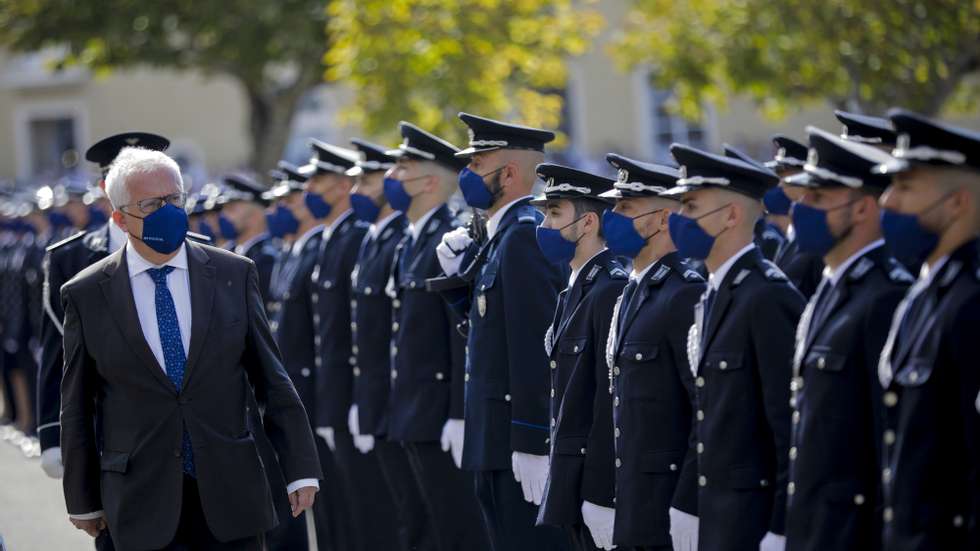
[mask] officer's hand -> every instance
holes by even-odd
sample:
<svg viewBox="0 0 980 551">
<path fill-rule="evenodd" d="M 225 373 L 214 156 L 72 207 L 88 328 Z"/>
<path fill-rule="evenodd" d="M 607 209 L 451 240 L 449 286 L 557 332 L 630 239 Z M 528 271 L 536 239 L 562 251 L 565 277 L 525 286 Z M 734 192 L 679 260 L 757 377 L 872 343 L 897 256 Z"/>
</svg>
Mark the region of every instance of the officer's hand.
<svg viewBox="0 0 980 551">
<path fill-rule="evenodd" d="M 448 419 L 444 425 L 441 437 L 441 444 L 443 452 L 451 452 L 453 460 L 457 468 L 461 468 L 462 457 L 464 438 L 464 431 L 465 425 L 463 419 Z"/>
<path fill-rule="evenodd" d="M 581 508 L 584 524 L 588 527 L 596 546 L 600 549 L 607 550 L 613 550 L 616 546 L 612 543 L 615 518 L 615 509 L 597 505 L 587 501 L 584 501 Z"/>
<path fill-rule="evenodd" d="M 55 479 L 59 479 L 63 478 L 64 472 L 60 447 L 55 447 L 42 451 L 40 459 L 41 469 L 50 477 Z"/>
<path fill-rule="evenodd" d="M 775 534 L 771 532 L 767 532 L 764 537 L 760 542 L 759 551 L 785 551 L 786 541 L 785 536 Z"/>
<path fill-rule="evenodd" d="M 523 453 L 514 451 L 512 455 L 512 466 L 515 478 L 521 485 L 525 500 L 536 505 L 541 505 L 543 495 L 549 472 L 549 457 Z"/>
<path fill-rule="evenodd" d="M 443 235 L 442 242 L 436 247 L 437 258 L 444 273 L 448 276 L 456 275 L 459 271 L 466 249 L 473 241 L 467 230 L 461 227 L 454 230 Z"/>
<path fill-rule="evenodd" d="M 670 529 L 669 531 L 673 544 L 674 551 L 698 551 L 698 537 L 699 521 L 698 517 L 679 510 L 674 508 L 669 508 L 669 515 Z"/>
<path fill-rule="evenodd" d="M 106 528 L 106 524 L 104 516 L 98 518 L 85 520 L 81 520 L 70 518 L 71 523 L 78 529 L 84 531 L 93 538 L 98 536 L 100 532 Z"/>
<path fill-rule="evenodd" d="M 335 435 L 333 427 L 318 427 L 316 430 L 316 434 L 321 437 L 326 441 L 327 445 L 331 452 L 335 452 L 336 450 Z"/>
<path fill-rule="evenodd" d="M 291 508 L 291 513 L 294 518 L 298 517 L 305 509 L 310 509 L 313 505 L 318 488 L 313 486 L 305 486 L 298 489 L 288 495 Z"/>
</svg>

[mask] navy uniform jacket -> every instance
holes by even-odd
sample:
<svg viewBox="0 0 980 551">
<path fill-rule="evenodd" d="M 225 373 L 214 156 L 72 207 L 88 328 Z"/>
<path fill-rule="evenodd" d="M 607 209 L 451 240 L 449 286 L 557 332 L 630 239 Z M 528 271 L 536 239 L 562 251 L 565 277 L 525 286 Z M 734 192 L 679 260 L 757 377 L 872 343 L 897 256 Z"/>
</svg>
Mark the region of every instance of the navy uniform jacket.
<svg viewBox="0 0 980 551">
<path fill-rule="evenodd" d="M 559 526 L 570 526 L 581 523 L 581 504 L 586 501 L 613 508 L 614 480 L 612 415 L 612 398 L 608 390 L 608 370 L 605 360 L 605 352 L 609 329 L 616 300 L 626 282 L 627 274 L 610 251 L 604 250 L 582 266 L 572 286 L 560 292 L 553 322 L 546 332 L 544 346 L 548 355 L 551 374 L 551 427 L 550 472 L 538 518 L 538 523 Z"/>
<path fill-rule="evenodd" d="M 529 197 L 516 203 L 502 216 L 496 232 L 484 245 L 484 260 L 475 279 L 468 311 L 469 331 L 467 345 L 464 446 L 462 464 L 464 469 L 478 471 L 511 470 L 513 451 L 544 456 L 549 452 L 549 368 L 542 342 L 556 305 L 557 293 L 567 283 L 568 269 L 548 262 L 537 245 L 534 231 L 544 216 L 528 204 Z"/>
<path fill-rule="evenodd" d="M 289 250 L 283 253 L 274 269 L 271 288 L 270 327 L 283 356 L 283 364 L 301 399 L 312 424 L 318 412 L 318 401 L 315 392 L 319 373 L 315 371 L 316 349 L 313 322 L 314 309 L 312 275 L 316 266 L 317 254 L 321 244 L 322 230 L 317 229 L 298 251 Z"/>
<path fill-rule="evenodd" d="M 241 254 L 250 259 L 255 263 L 258 273 L 260 289 L 267 308 L 271 304 L 270 291 L 272 272 L 276 262 L 282 252 L 281 243 L 278 239 L 265 235 L 249 245 L 247 249 L 243 250 Z"/>
<path fill-rule="evenodd" d="M 58 299 L 61 286 L 86 267 L 109 255 L 109 226 L 107 224 L 90 232 L 83 231 L 48 247 L 43 262 L 42 306 L 45 314 L 40 323 L 41 358 L 37 384 L 37 419 L 39 438 L 42 449 L 58 447 L 60 440 L 60 411 L 61 405 L 60 390 L 63 367 L 63 342 L 62 338 L 64 313 L 61 301 Z M 188 237 L 199 242 L 207 243 L 209 239 L 199 234 L 188 232 Z"/>
<path fill-rule="evenodd" d="M 775 265 L 763 258 L 758 248 L 752 248 L 736 261 L 721 282 L 709 315 L 705 318 L 703 300 L 697 304 L 688 340 L 689 362 L 694 370 L 697 402 L 698 510 L 700 521 L 699 543 L 702 549 L 739 551 L 755 548 L 767 531 L 779 534 L 784 532 L 790 439 L 790 383 L 795 329 L 804 306 L 804 299 Z"/>
<path fill-rule="evenodd" d="M 904 319 L 893 342 L 891 333 L 883 351 L 879 371 L 886 414 L 884 484 L 884 549 L 891 551 L 938 549 L 955 551 L 980 549 L 980 376 L 976 356 L 980 310 L 980 267 L 976 240 L 956 250 L 927 286 L 920 282 L 915 285 L 895 313 Z"/>
<path fill-rule="evenodd" d="M 883 427 L 880 387 L 877 376 L 877 362 L 896 306 L 912 281 L 912 276 L 888 254 L 883 245 L 864 254 L 847 268 L 836 285 L 831 288 L 828 280 L 807 306 L 798 329 L 793 367 L 794 375 L 792 384 L 794 408 L 786 527 L 787 549 L 820 551 L 831 549 L 879 549 L 881 528 L 879 471 Z"/>
<path fill-rule="evenodd" d="M 392 358 L 392 367 L 399 374 L 390 383 L 388 438 L 395 441 L 426 442 L 438 441 L 447 418 L 463 419 L 463 381 L 465 368 L 464 339 L 457 329 L 455 318 L 448 304 L 437 293 L 426 290 L 426 280 L 441 275 L 441 270 L 435 251 L 445 233 L 455 228 L 454 220 L 447 206 L 443 205 L 428 219 L 414 244 L 408 234 L 399 245 L 393 269 L 392 284 L 395 294 L 393 301 L 392 345 L 399 351 Z"/>
<path fill-rule="evenodd" d="M 352 393 L 353 370 L 356 363 L 352 348 L 351 315 L 351 274 L 354 268 L 359 249 L 369 225 L 355 219 L 352 212 L 347 212 L 336 224 L 335 228 L 323 241 L 312 280 L 315 292 L 311 298 L 315 304 L 313 321 L 315 329 L 317 378 L 316 397 L 318 405 L 315 427 L 331 427 L 342 432 L 346 431 Z M 374 343 L 376 347 L 387 348 L 387 343 Z"/>
<path fill-rule="evenodd" d="M 824 266 L 822 258 L 816 255 L 801 252 L 796 241 L 787 239 L 773 261 L 785 274 L 789 280 L 807 300 L 813 295 L 821 280 Z"/>
<path fill-rule="evenodd" d="M 613 542 L 621 547 L 670 546 L 668 508 L 674 507 L 690 514 L 697 515 L 697 458 L 692 442 L 694 379 L 687 361 L 687 332 L 693 321 L 693 309 L 705 287 L 703 276 L 674 252 L 664 256 L 638 282 L 633 299 L 627 304 L 619 301 L 611 332 L 607 356 L 614 395 L 615 452 L 618 463 L 616 470 L 616 513 Z"/>
<path fill-rule="evenodd" d="M 397 346 L 392 344 L 392 298 L 385 292 L 392 272 L 392 265 L 396 247 L 405 235 L 407 219 L 398 213 L 377 236 L 372 236 L 370 232 L 364 237 L 352 277 L 351 294 L 352 339 L 356 361 L 353 371 L 352 403 L 358 405 L 359 430 L 361 434 L 383 436 L 387 434 L 388 422 L 388 400 L 392 381 L 400 374 L 392 369 L 391 362 L 398 352 Z"/>
</svg>

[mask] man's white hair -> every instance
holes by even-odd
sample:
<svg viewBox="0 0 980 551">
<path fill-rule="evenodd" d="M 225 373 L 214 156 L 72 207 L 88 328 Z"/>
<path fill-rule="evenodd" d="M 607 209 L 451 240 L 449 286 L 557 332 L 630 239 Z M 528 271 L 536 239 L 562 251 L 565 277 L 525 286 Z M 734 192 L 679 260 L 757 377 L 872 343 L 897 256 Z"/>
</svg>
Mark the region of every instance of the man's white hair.
<svg viewBox="0 0 980 551">
<path fill-rule="evenodd" d="M 112 206 L 116 210 L 129 204 L 131 195 L 126 185 L 127 180 L 134 175 L 151 173 L 160 170 L 171 171 L 181 191 L 184 187 L 179 166 L 174 160 L 162 152 L 136 147 L 124 147 L 112 163 L 105 180 L 106 193 Z"/>
</svg>

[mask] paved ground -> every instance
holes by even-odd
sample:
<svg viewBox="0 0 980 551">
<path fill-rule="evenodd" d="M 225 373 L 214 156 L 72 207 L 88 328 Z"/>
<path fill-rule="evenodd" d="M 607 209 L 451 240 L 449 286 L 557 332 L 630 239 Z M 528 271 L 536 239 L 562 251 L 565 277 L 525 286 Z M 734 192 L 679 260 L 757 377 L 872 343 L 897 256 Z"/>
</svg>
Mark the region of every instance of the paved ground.
<svg viewBox="0 0 980 551">
<path fill-rule="evenodd" d="M 7 442 L 0 441 L 0 532 L 6 551 L 59 551 L 94 550 L 92 539 L 84 533 L 74 528 L 68 521 L 60 481 L 48 478 L 40 468 L 38 458 L 26 459 L 20 451 Z"/>
</svg>

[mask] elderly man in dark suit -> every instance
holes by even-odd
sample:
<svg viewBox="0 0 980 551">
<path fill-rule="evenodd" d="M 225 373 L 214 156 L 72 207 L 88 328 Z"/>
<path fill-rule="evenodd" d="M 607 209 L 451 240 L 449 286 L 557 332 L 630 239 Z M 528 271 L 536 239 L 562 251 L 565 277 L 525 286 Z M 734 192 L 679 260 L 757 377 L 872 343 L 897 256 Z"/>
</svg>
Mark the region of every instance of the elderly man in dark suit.
<svg viewBox="0 0 980 551">
<path fill-rule="evenodd" d="M 187 225 L 180 170 L 172 159 L 158 152 L 127 147 L 119 154 L 105 182 L 116 222 L 129 236 L 125 247 L 85 269 L 61 288 L 65 315 L 65 367 L 62 387 L 61 444 L 65 466 L 64 489 L 69 516 L 76 526 L 95 536 L 107 525 L 118 549 L 260 549 L 260 535 L 277 523 L 271 492 L 247 419 L 247 396 L 250 383 L 264 412 L 265 428 L 278 453 L 294 516 L 312 505 L 321 474 L 311 430 L 301 401 L 284 370 L 265 315 L 254 262 L 216 248 L 185 241 Z M 96 441 L 96 428 L 101 434 L 101 447 Z"/>
</svg>

